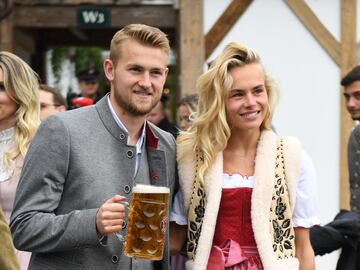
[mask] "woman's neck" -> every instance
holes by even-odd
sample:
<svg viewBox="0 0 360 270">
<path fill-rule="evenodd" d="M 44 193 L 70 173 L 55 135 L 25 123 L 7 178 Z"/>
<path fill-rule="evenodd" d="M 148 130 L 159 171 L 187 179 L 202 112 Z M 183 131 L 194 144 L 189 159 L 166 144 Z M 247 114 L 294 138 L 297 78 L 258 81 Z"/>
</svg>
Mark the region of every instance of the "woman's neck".
<svg viewBox="0 0 360 270">
<path fill-rule="evenodd" d="M 0 121 L 0 131 L 2 131 L 10 128 L 15 126 L 13 121 L 5 120 L 4 121 Z"/>
<path fill-rule="evenodd" d="M 254 129 L 252 130 L 248 130 L 244 131 L 240 130 L 239 131 L 233 130 L 227 144 L 225 151 L 227 150 L 232 152 L 236 152 L 241 155 L 241 154 L 246 155 L 247 153 L 251 153 L 255 151 L 260 137 L 260 133 L 261 133 L 259 129 Z"/>
</svg>

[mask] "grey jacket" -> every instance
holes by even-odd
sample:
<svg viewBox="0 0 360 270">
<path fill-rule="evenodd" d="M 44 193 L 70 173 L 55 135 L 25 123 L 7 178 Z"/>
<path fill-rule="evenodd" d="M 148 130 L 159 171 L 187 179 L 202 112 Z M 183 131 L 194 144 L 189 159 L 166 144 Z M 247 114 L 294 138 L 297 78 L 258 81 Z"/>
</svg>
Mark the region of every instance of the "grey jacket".
<svg viewBox="0 0 360 270">
<path fill-rule="evenodd" d="M 24 165 L 17 191 L 10 225 L 15 245 L 18 249 L 34 252 L 28 269 L 131 269 L 131 260 L 122 254 L 122 243 L 114 236 L 108 237 L 106 246 L 101 245 L 98 240 L 95 223 L 97 210 L 107 200 L 117 193 L 129 199 L 134 182 L 149 182 L 153 185 L 168 186 L 173 191 L 176 178 L 175 141 L 171 135 L 148 123 L 146 134 L 146 150 L 141 162 L 138 174 L 134 179 L 136 147 L 127 145 L 127 134 L 119 128 L 112 115 L 105 97 L 95 105 L 51 116 L 42 123 L 30 146 Z M 168 236 L 163 263 L 163 270 L 168 269 Z"/>
</svg>

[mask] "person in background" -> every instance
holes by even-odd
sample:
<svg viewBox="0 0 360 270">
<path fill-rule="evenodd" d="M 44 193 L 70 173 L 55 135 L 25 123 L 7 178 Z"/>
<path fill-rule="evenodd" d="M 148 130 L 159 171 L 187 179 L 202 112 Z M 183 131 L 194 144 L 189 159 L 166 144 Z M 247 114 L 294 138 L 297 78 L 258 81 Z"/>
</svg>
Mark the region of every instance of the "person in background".
<svg viewBox="0 0 360 270">
<path fill-rule="evenodd" d="M 318 226 L 311 229 L 311 242 L 316 255 L 323 255 L 341 248 L 342 250 L 337 263 L 336 270 L 356 270 L 360 269 L 360 179 L 360 126 L 356 125 L 352 131 L 348 143 L 348 166 L 350 194 L 350 211 L 342 209 L 335 217 L 333 221 L 323 226 Z M 360 121 L 360 66 L 356 66 L 351 70 L 342 78 L 341 83 L 343 87 L 343 93 L 345 100 L 345 106 L 351 117 L 355 121 Z"/>
<path fill-rule="evenodd" d="M 29 270 L 45 269 L 128 270 L 132 269 L 151 270 L 160 269 L 155 263 L 161 264 L 163 270 L 169 270 L 168 234 L 165 239 L 164 260 L 155 262 L 127 257 L 123 251 L 123 244 L 115 234 L 126 235 L 128 216 L 124 203 L 130 200 L 132 190 L 135 184 L 141 184 L 168 187 L 172 196 L 176 179 L 176 145 L 173 136 L 146 121 L 146 116 L 159 101 L 161 96 L 168 72 L 167 66 L 170 48 L 169 41 L 164 33 L 157 28 L 140 24 L 129 24 L 114 34 L 110 46 L 110 58 L 104 60 L 103 67 L 111 88 L 110 93 L 93 105 L 52 115 L 42 122 L 31 144 L 25 160 L 20 182 L 18 187 L 10 225 L 15 247 L 33 252 Z M 164 221 L 162 229 L 168 232 L 168 223 Z"/>
<path fill-rule="evenodd" d="M 47 117 L 50 115 L 60 112 L 64 112 L 67 108 L 67 104 L 66 100 L 57 89 L 56 89 L 44 84 L 41 84 L 40 87 L 39 91 L 40 111 L 40 120 L 42 121 Z"/>
<path fill-rule="evenodd" d="M 70 93 L 67 97 L 68 109 L 75 109 L 80 107 L 87 106 L 97 103 L 102 97 L 98 90 L 99 86 L 98 79 L 99 75 L 99 71 L 93 68 L 88 68 L 86 69 L 80 70 L 77 74 L 79 85 L 80 93 L 78 94 L 74 93 Z"/>
<path fill-rule="evenodd" d="M 94 102 L 95 103 L 101 99 L 101 96 L 98 91 L 99 85 L 98 80 L 99 75 L 99 71 L 93 68 L 88 68 L 90 69 L 85 69 L 78 72 L 77 76 L 79 83 L 80 92 L 80 96 L 88 98 L 91 98 Z"/>
<path fill-rule="evenodd" d="M 194 94 L 190 95 L 189 95 L 182 97 L 178 103 L 177 112 L 178 125 L 181 131 L 186 131 L 190 128 L 191 124 L 191 118 L 192 116 L 196 111 L 198 100 L 198 95 Z"/>
<path fill-rule="evenodd" d="M 178 103 L 177 110 L 177 117 L 178 125 L 182 131 L 187 131 L 190 127 L 195 113 L 197 109 L 198 96 L 196 93 L 191 95 L 187 95 L 181 98 Z M 184 270 L 185 268 L 186 257 L 185 254 L 178 254 L 171 257 L 171 270 Z M 173 229 L 178 226 L 174 221 L 171 226 Z M 170 220 L 175 220 L 177 217 L 170 217 Z M 179 227 L 181 231 L 181 226 L 179 226 Z M 179 204 L 179 202 L 176 203 Z"/>
<path fill-rule="evenodd" d="M 7 222 L 9 222 L 13 207 L 16 189 L 18 185 L 20 174 L 23 164 L 23 159 L 28 150 L 29 144 L 35 133 L 39 124 L 39 100 L 38 95 L 39 89 L 38 78 L 34 71 L 21 59 L 12 53 L 1 51 L 0 54 L 0 207 L 3 209 Z M 15 250 L 21 269 L 27 269 L 31 254 L 27 252 Z"/>
<path fill-rule="evenodd" d="M 1 208 L 0 209 L 0 241 L 1 245 L 0 260 L 0 269 L 7 270 L 17 270 L 19 269 L 19 265 L 17 261 L 17 258 L 14 251 L 14 248 L 11 235 L 9 228 L 8 223 L 5 218 L 4 214 Z"/>
<path fill-rule="evenodd" d="M 168 93 L 162 95 L 160 101 L 151 111 L 147 116 L 147 120 L 151 122 L 163 130 L 164 130 L 170 133 L 176 138 L 179 132 L 179 130 L 176 126 L 176 125 L 170 122 L 168 118 L 166 109 L 168 100 Z M 168 89 L 164 89 L 165 92 L 165 90 L 169 91 Z"/>
<path fill-rule="evenodd" d="M 264 69 L 259 56 L 256 52 L 240 43 L 232 42 L 226 46 L 207 71 L 196 81 L 199 95 L 198 110 L 188 131 L 180 134 L 177 141 L 180 190 L 177 194 L 174 203 L 172 220 L 184 229 L 178 230 L 175 238 L 171 238 L 171 251 L 172 255 L 182 248 L 187 236 L 187 269 L 206 270 L 226 269 L 279 270 L 315 270 L 314 254 L 309 239 L 309 228 L 319 223 L 316 213 L 316 177 L 310 157 L 301 149 L 299 139 L 279 136 L 270 129 L 272 116 L 275 110 L 277 91 L 274 84 Z"/>
</svg>

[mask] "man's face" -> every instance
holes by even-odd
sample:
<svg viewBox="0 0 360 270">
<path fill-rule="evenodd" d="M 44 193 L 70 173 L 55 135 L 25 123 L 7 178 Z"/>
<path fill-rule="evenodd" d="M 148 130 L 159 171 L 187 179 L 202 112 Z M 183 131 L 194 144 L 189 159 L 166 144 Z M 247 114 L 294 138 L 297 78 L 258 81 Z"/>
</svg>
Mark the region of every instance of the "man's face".
<svg viewBox="0 0 360 270">
<path fill-rule="evenodd" d="M 344 94 L 346 107 L 351 116 L 353 120 L 360 120 L 360 79 L 359 81 L 355 81 L 349 85 L 345 87 L 344 88 Z"/>
<path fill-rule="evenodd" d="M 116 64 L 107 58 L 104 63 L 104 67 L 105 73 L 111 85 L 110 99 L 113 107 L 118 115 L 138 116 L 145 117 L 155 106 L 159 102 L 168 72 L 167 66 L 168 55 L 161 49 L 143 45 L 131 39 L 126 39 L 121 47 L 121 55 Z"/>
<path fill-rule="evenodd" d="M 98 84 L 96 80 L 82 80 L 79 82 L 79 86 L 81 93 L 81 94 L 83 97 L 94 98 L 97 93 L 98 88 Z"/>
<path fill-rule="evenodd" d="M 42 121 L 47 117 L 53 114 L 63 111 L 67 110 L 66 109 L 65 107 L 61 105 L 55 104 L 53 98 L 53 94 L 49 92 L 45 91 L 44 91 L 40 89 L 39 93 L 40 109 L 40 120 Z"/>
</svg>

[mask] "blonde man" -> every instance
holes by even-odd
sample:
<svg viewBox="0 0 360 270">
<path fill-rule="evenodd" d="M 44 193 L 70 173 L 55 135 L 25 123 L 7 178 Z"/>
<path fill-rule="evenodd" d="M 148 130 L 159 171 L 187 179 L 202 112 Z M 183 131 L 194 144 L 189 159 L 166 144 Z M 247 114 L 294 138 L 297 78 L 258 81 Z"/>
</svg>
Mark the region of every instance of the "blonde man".
<svg viewBox="0 0 360 270">
<path fill-rule="evenodd" d="M 122 269 L 156 269 L 150 261 L 133 260 L 123 254 L 123 243 L 118 240 L 114 234 L 125 234 L 127 227 L 127 214 L 123 202 L 129 200 L 132 188 L 135 183 L 166 186 L 173 190 L 175 178 L 175 142 L 173 137 L 145 120 L 147 114 L 157 103 L 161 96 L 168 71 L 167 65 L 169 49 L 169 42 L 164 33 L 156 28 L 145 25 L 133 24 L 125 27 L 114 35 L 110 48 L 110 58 L 104 61 L 104 72 L 110 83 L 111 92 L 94 105 L 85 107 L 50 116 L 43 121 L 30 147 L 17 194 L 11 225 L 15 246 L 21 249 L 32 251 L 33 255 L 29 269 L 51 268 L 56 269 Z M 164 270 L 168 269 L 167 237 L 165 255 L 161 263 Z"/>
</svg>

